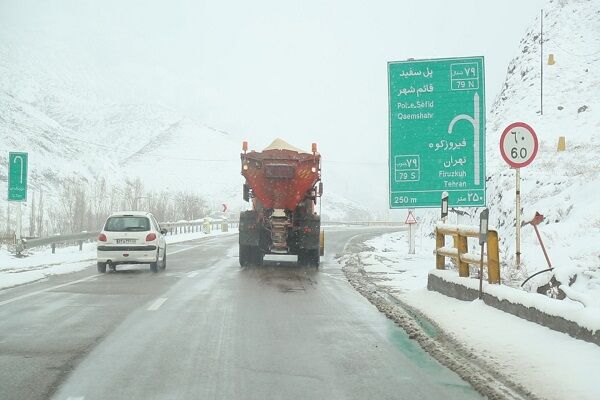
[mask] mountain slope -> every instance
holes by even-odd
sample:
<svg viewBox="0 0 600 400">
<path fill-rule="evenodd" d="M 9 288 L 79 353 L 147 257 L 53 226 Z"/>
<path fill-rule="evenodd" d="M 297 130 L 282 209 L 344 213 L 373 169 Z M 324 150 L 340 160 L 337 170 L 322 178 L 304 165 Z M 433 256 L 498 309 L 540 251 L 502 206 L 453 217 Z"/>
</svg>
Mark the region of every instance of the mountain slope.
<svg viewBox="0 0 600 400">
<path fill-rule="evenodd" d="M 60 43 L 52 43 L 39 35 L 27 41 L 31 48 L 19 44 L 19 33 L 3 31 L 4 27 L 0 27 L 0 38 L 7 39 L 0 43 L 0 146 L 8 151 L 29 151 L 30 191 L 41 191 L 50 196 L 46 204 L 57 206 L 59 201 L 58 190 L 62 182 L 72 178 L 91 183 L 104 178 L 111 185 L 121 185 L 126 178 L 141 178 L 146 190 L 174 192 L 186 190 L 201 195 L 217 208 L 225 202 L 234 210 L 243 208 L 239 159 L 242 139 L 204 124 L 180 111 L 170 109 L 159 104 L 124 101 L 136 97 L 126 92 L 132 89 L 123 82 L 112 81 L 110 76 L 93 64 L 87 64 L 70 48 Z M 329 212 L 341 218 L 350 214 L 370 215 L 365 208 L 343 198 L 345 194 L 338 194 L 338 199 L 328 207 Z M 0 163 L 0 181 L 7 179 L 6 163 Z M 297 146 L 310 147 L 310 143 L 297 143 L 292 140 Z M 338 191 L 331 186 L 327 193 Z"/>
<path fill-rule="evenodd" d="M 557 268 L 557 277 L 564 283 L 577 279 L 571 288 L 573 297 L 586 297 L 590 290 L 600 293 L 600 216 L 600 120 L 600 99 L 597 94 L 600 90 L 600 3 L 589 0 L 572 0 L 568 1 L 550 1 L 544 13 L 543 98 L 543 114 L 540 113 L 540 92 L 541 86 L 539 18 L 532 26 L 521 41 L 518 54 L 508 66 L 507 77 L 502 91 L 494 103 L 488 118 L 487 134 L 488 152 L 488 203 L 492 224 L 498 227 L 501 240 L 501 256 L 505 263 L 504 277 L 519 282 L 534 272 L 546 268 L 546 262 L 532 227 L 528 224 L 522 228 L 522 258 L 524 266 L 521 270 L 515 269 L 515 171 L 510 169 L 500 156 L 499 145 L 500 136 L 505 127 L 516 121 L 526 122 L 535 129 L 539 140 L 539 152 L 533 163 L 521 170 L 521 204 L 524 223 L 531 220 L 536 211 L 546 216 L 545 222 L 539 227 L 553 266 Z M 559 136 L 566 136 L 567 149 L 563 152 L 556 151 Z M 539 278 L 533 285 L 547 282 L 547 275 Z M 555 65 L 547 65 L 550 53 L 555 58 Z M 600 300 L 586 300 L 600 306 Z"/>
</svg>

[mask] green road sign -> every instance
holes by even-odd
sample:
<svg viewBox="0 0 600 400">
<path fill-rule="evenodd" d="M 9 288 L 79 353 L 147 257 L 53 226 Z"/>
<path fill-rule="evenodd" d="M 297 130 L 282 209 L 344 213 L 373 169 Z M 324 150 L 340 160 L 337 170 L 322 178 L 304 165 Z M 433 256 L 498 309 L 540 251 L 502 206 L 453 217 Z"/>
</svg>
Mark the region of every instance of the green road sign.
<svg viewBox="0 0 600 400">
<path fill-rule="evenodd" d="M 9 168 L 8 191 L 8 201 L 26 201 L 27 197 L 27 185 L 28 163 L 28 153 L 13 152 L 9 152 Z"/>
<path fill-rule="evenodd" d="M 449 205 L 463 207 L 486 205 L 485 183 L 485 112 L 484 57 L 402 61 L 388 63 L 389 117 L 389 180 L 390 208 L 415 208 L 440 207 L 441 195 L 445 190 L 449 195 Z"/>
</svg>

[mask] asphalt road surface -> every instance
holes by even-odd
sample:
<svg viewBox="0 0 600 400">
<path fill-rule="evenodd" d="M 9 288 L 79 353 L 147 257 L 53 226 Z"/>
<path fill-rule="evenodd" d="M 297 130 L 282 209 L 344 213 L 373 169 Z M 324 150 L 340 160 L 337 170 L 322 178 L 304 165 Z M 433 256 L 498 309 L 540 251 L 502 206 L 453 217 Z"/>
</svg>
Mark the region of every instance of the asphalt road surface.
<svg viewBox="0 0 600 400">
<path fill-rule="evenodd" d="M 325 257 L 319 270 L 298 267 L 289 257 L 267 258 L 263 267 L 239 268 L 237 254 L 237 235 L 209 238 L 169 246 L 168 268 L 153 275 L 146 266 L 122 266 L 114 273 L 98 275 L 93 265 L 83 272 L 53 277 L 45 281 L 0 291 L 0 399 L 57 399 L 61 400 L 156 399 L 472 399 L 481 398 L 467 383 L 429 357 L 398 328 L 350 286 L 334 258 L 352 238 L 372 235 L 375 229 L 328 229 Z"/>
</svg>

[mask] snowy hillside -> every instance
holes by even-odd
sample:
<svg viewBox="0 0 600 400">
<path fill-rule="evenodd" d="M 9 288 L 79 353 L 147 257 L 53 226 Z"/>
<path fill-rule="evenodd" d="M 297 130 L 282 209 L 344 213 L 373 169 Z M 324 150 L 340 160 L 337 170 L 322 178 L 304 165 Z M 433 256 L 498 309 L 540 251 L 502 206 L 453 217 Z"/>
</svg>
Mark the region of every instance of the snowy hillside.
<svg viewBox="0 0 600 400">
<path fill-rule="evenodd" d="M 174 123 L 166 130 L 132 155 L 121 159 L 119 168 L 135 176 L 140 176 L 147 187 L 154 190 L 180 191 L 187 190 L 199 193 L 208 199 L 219 204 L 226 202 L 231 209 L 240 209 L 242 180 L 240 172 L 239 154 L 241 150 L 241 141 L 233 139 L 226 133 L 217 131 L 186 117 Z"/>
<path fill-rule="evenodd" d="M 555 1 L 549 1 L 544 13 L 543 98 L 543 115 L 540 114 L 540 20 L 535 21 L 520 43 L 518 54 L 508 66 L 506 81 L 488 116 L 487 136 L 488 198 L 492 225 L 498 227 L 501 240 L 501 257 L 506 262 L 504 277 L 519 283 L 527 276 L 546 267 L 546 262 L 531 225 L 522 227 L 521 247 L 523 268 L 518 272 L 515 268 L 515 171 L 510 169 L 500 156 L 499 145 L 500 136 L 505 127 L 516 121 L 526 122 L 534 128 L 539 138 L 539 152 L 533 163 L 521 169 L 522 221 L 530 221 L 537 210 L 547 218 L 539 228 L 559 280 L 566 284 L 576 273 L 578 277 L 572 287 L 572 296 L 588 303 L 598 303 L 598 300 L 587 299 L 585 294 L 592 290 L 600 291 L 600 190 L 600 89 L 600 3 L 594 0 Z M 559 136 L 566 136 L 566 152 L 556 152 Z M 547 65 L 550 53 L 554 55 L 555 65 Z M 545 283 L 550 278 L 546 275 L 540 277 L 537 283 Z"/>
<path fill-rule="evenodd" d="M 49 193 L 64 177 L 75 177 L 91 181 L 103 173 L 118 180 L 120 174 L 114 167 L 114 163 L 134 153 L 170 126 L 179 117 L 159 106 L 140 104 L 117 104 L 97 90 L 100 86 L 107 90 L 109 83 L 101 79 L 100 75 L 77 63 L 74 56 L 55 43 L 48 43 L 48 47 L 38 44 L 39 48 L 25 49 L 2 43 L 0 49 L 0 142 L 2 148 L 11 151 L 26 151 L 30 153 L 30 183 L 32 189 L 44 188 Z M 6 166 L 2 164 L 0 176 L 6 177 Z"/>
<path fill-rule="evenodd" d="M 125 82 L 113 81 L 95 66 L 81 64 L 71 50 L 58 43 L 47 43 L 39 36 L 33 48 L 27 49 L 7 43 L 0 43 L 0 146 L 7 151 L 25 151 L 29 153 L 29 187 L 31 192 L 43 191 L 48 198 L 46 204 L 58 203 L 57 189 L 68 178 L 75 178 L 91 184 L 103 177 L 110 185 L 119 185 L 127 178 L 141 177 L 145 190 L 170 192 L 189 191 L 201 195 L 214 208 L 220 209 L 221 203 L 227 203 L 230 209 L 238 210 L 244 207 L 241 194 L 242 181 L 239 157 L 242 139 L 249 139 L 253 148 L 260 150 L 262 143 L 252 143 L 252 137 L 236 137 L 212 127 L 183 112 L 170 109 L 158 103 L 154 104 L 123 100 L 133 96 L 121 95 L 128 90 Z M 367 216 L 369 211 L 346 198 L 353 195 L 352 185 L 341 183 L 336 186 L 327 186 L 326 196 L 333 195 L 323 210 L 335 219 L 356 219 L 356 215 Z M 7 181 L 6 163 L 0 165 L 0 181 Z M 295 143 L 293 138 L 286 138 L 300 147 L 309 148 L 311 143 Z M 355 180 L 346 174 L 346 181 Z"/>
</svg>

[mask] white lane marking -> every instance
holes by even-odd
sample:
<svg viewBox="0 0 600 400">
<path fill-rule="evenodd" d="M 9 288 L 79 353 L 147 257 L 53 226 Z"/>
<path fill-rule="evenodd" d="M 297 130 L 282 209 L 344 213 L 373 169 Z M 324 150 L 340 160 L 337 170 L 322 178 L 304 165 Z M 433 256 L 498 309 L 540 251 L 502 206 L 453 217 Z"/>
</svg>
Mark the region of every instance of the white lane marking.
<svg viewBox="0 0 600 400">
<path fill-rule="evenodd" d="M 146 310 L 151 311 L 155 311 L 159 308 L 160 308 L 163 303 L 166 302 L 167 298 L 159 298 Z"/>
<path fill-rule="evenodd" d="M 60 288 L 90 280 L 99 276 L 102 274 L 97 274 L 85 278 L 69 282 L 51 287 L 37 291 L 26 294 L 10 299 L 0 302 L 0 306 L 2 306 L 20 300 L 27 298 L 50 291 Z"/>
<path fill-rule="evenodd" d="M 199 272 L 198 271 L 195 271 L 188 273 L 187 277 L 189 278 L 193 278 L 199 274 Z"/>
<path fill-rule="evenodd" d="M 168 254 L 169 255 L 177 254 L 178 253 L 191 250 L 195 248 L 202 247 L 200 246 L 204 246 L 207 244 L 201 244 L 197 245 L 185 248 L 180 250 L 174 251 L 169 251 Z"/>
<path fill-rule="evenodd" d="M 84 400 L 85 398 L 84 396 L 81 396 L 77 397 L 69 397 L 65 400 Z"/>
</svg>

